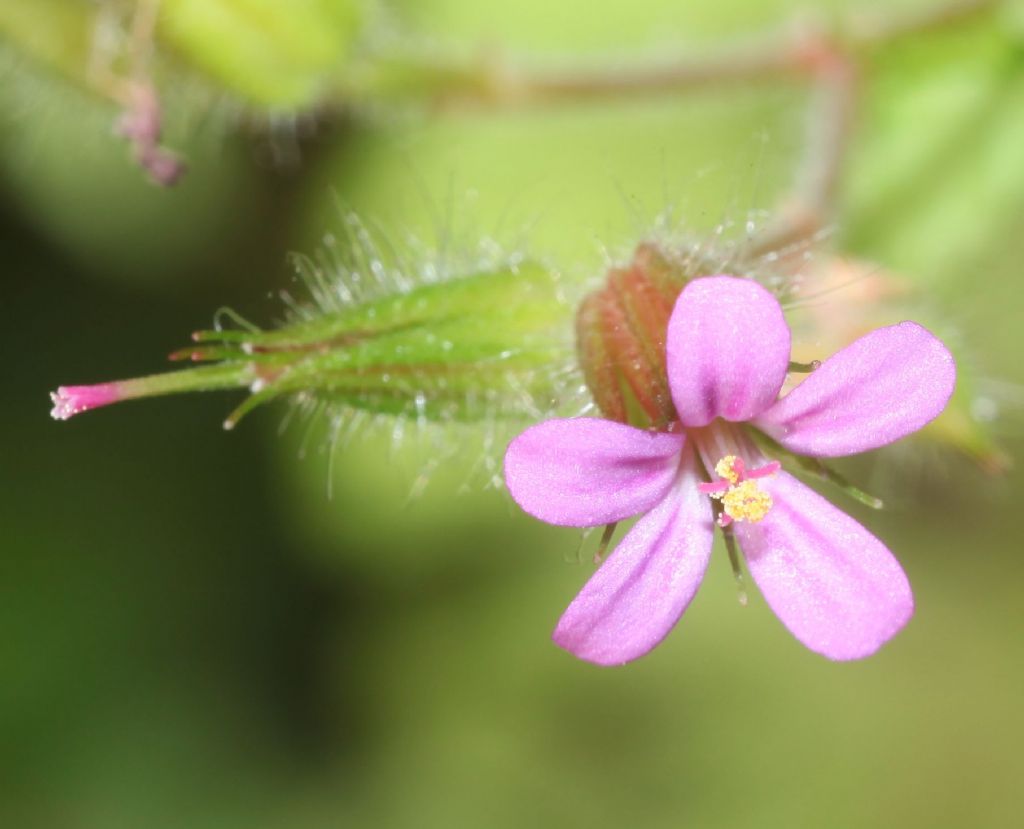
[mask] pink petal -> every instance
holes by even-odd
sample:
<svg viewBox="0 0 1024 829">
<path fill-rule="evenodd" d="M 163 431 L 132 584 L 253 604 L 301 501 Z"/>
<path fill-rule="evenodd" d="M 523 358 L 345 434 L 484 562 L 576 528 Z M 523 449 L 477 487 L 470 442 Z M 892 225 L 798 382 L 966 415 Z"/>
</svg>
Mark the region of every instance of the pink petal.
<svg viewBox="0 0 1024 829">
<path fill-rule="evenodd" d="M 578 657 L 602 665 L 622 664 L 645 654 L 661 641 L 676 623 L 692 599 L 706 570 L 713 542 L 713 527 L 710 500 L 698 491 L 691 451 L 686 449 L 687 460 L 678 482 L 653 510 L 638 521 L 606 561 L 587 583 L 562 616 L 552 636 L 555 642 Z"/>
<path fill-rule="evenodd" d="M 667 330 L 667 369 L 673 399 L 682 424 L 692 427 L 704 426 L 717 417 L 732 421 L 745 421 L 761 413 L 775 401 L 786 376 L 790 354 L 790 333 L 777 300 L 765 289 L 751 280 L 725 276 L 696 279 L 686 287 L 677 301 Z"/>
<path fill-rule="evenodd" d="M 942 412 L 954 389 L 956 372 L 954 360 L 941 341 L 915 322 L 905 322 L 876 330 L 862 337 L 827 360 L 798 386 L 754 421 L 758 426 L 789 450 L 813 456 L 843 456 L 885 445 L 919 429 Z"/>
<path fill-rule="evenodd" d="M 737 523 L 733 524 L 751 574 L 771 608 L 793 635 L 810 649 L 838 661 L 869 656 L 903 627 L 913 613 L 913 598 L 906 576 L 888 549 L 856 521 L 785 472 L 763 482 L 776 501 L 766 517 L 759 523 Z"/>
<path fill-rule="evenodd" d="M 643 431 L 623 424 L 591 418 L 548 420 L 530 428 L 512 440 L 505 457 L 505 479 L 510 494 L 526 512 L 548 523 L 565 526 L 596 526 L 628 518 L 645 512 L 662 498 L 676 477 L 683 435 Z"/>
</svg>

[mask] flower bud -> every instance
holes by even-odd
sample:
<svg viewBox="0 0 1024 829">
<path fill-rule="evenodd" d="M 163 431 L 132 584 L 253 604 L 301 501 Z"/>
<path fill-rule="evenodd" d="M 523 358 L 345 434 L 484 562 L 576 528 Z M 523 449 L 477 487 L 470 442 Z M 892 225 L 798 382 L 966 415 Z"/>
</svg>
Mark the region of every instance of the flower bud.
<svg viewBox="0 0 1024 829">
<path fill-rule="evenodd" d="M 701 274 L 690 262 L 674 258 L 665 250 L 650 242 L 643 242 L 637 248 L 629 266 L 610 269 L 605 285 L 584 298 L 577 315 L 577 344 L 579 360 L 587 384 L 601 413 L 609 419 L 642 427 L 665 429 L 677 418 L 668 387 L 665 365 L 665 340 L 668 320 L 676 299 L 689 280 Z"/>
</svg>

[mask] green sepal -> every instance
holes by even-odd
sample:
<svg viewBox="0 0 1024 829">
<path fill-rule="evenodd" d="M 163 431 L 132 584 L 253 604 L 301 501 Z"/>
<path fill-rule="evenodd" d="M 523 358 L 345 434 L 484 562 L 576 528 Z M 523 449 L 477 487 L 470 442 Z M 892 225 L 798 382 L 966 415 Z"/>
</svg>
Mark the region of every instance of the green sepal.
<svg viewBox="0 0 1024 829">
<path fill-rule="evenodd" d="M 572 351 L 563 336 L 570 331 L 568 305 L 560 299 L 556 277 L 543 266 L 531 263 L 434 284 L 334 312 L 320 314 L 273 331 L 245 334 L 243 343 L 236 342 L 238 331 L 230 331 L 231 348 L 254 365 L 257 375 L 266 379 L 260 395 L 310 394 L 345 407 L 430 420 L 468 420 L 523 416 L 550 408 L 561 395 L 556 369 L 565 364 Z"/>
<path fill-rule="evenodd" d="M 756 430 L 748 431 L 764 453 L 769 457 L 783 461 L 785 465 L 791 468 L 795 466 L 805 473 L 823 481 L 833 484 L 850 497 L 859 502 L 873 509 L 884 509 L 884 503 L 881 499 L 866 492 L 853 485 L 843 476 L 819 458 L 796 454 L 786 449 L 767 435 Z"/>
</svg>

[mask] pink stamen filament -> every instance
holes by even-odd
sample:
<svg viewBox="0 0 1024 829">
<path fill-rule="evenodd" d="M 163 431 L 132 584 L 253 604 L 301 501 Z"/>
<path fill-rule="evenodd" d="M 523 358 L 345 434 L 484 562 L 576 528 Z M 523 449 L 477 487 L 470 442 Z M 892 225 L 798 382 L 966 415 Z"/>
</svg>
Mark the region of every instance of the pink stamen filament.
<svg viewBox="0 0 1024 829">
<path fill-rule="evenodd" d="M 746 480 L 765 478 L 777 473 L 781 468 L 781 463 L 777 461 L 772 461 L 765 465 L 748 471 L 742 458 L 737 457 L 733 464 L 733 469 L 737 476 L 736 485 Z M 734 484 L 725 478 L 712 482 L 703 482 L 697 485 L 700 491 L 709 494 L 727 491 Z"/>
<path fill-rule="evenodd" d="M 740 480 L 749 479 L 757 479 L 770 476 L 778 472 L 781 468 L 781 463 L 777 461 L 772 462 L 745 473 L 740 472 Z M 740 467 L 742 460 L 738 459 L 735 466 Z"/>
</svg>

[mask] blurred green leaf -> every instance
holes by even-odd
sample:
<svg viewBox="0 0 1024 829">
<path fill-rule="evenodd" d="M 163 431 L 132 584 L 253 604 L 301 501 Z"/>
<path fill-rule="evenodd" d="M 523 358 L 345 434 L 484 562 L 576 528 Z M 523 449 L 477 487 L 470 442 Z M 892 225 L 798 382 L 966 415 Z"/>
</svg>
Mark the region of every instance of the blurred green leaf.
<svg viewBox="0 0 1024 829">
<path fill-rule="evenodd" d="M 1020 42 L 996 18 L 941 34 L 920 36 L 879 53 L 871 68 L 856 150 L 850 161 L 846 183 L 849 223 L 845 235 L 850 246 L 937 288 L 987 259 L 987 251 L 1015 227 L 1024 202 L 1024 167 L 1020 163 L 1020 149 L 1024 144 L 1024 51 Z"/>
<path fill-rule="evenodd" d="M 283 3 L 278 0 L 162 0 L 158 35 L 187 60 L 228 90 L 254 105 L 277 109 L 295 110 L 311 107 L 333 85 L 338 84 L 361 29 L 364 3 L 359 0 L 293 0 Z"/>
<path fill-rule="evenodd" d="M 92 44 L 95 10 L 91 4 L 61 0 L 0 0 L 0 38 L 14 45 L 24 54 L 59 71 L 67 77 L 83 80 Z"/>
</svg>

